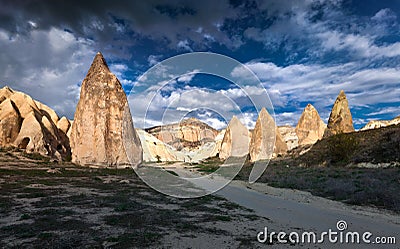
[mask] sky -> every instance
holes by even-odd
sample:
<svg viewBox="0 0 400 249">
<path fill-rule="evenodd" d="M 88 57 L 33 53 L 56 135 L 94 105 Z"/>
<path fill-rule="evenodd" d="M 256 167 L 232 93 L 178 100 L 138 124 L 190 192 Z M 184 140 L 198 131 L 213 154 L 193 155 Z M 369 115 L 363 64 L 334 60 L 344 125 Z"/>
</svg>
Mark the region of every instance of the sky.
<svg viewBox="0 0 400 249">
<path fill-rule="evenodd" d="M 0 87 L 7 85 L 16 90 L 22 91 L 53 108 L 60 115 L 72 119 L 79 97 L 80 85 L 85 76 L 96 53 L 101 50 L 112 72 L 116 74 L 127 93 L 133 91 L 132 105 L 137 107 L 132 113 L 135 124 L 148 107 L 140 104 L 151 94 L 155 95 L 152 111 L 148 115 L 148 122 L 143 126 L 160 125 L 160 114 L 171 107 L 175 114 L 190 116 L 188 112 L 199 105 L 199 98 L 202 106 L 223 106 L 227 109 L 234 108 L 221 100 L 221 93 L 241 106 L 242 96 L 235 85 L 224 79 L 208 75 L 196 74 L 196 68 L 189 74 L 182 76 L 159 91 L 151 88 L 138 93 L 135 87 L 146 72 L 158 63 L 173 56 L 194 52 L 211 52 L 228 56 L 247 66 L 259 79 L 269 95 L 273 105 L 277 125 L 295 125 L 308 102 L 316 107 L 322 119 L 326 122 L 335 99 L 341 89 L 346 92 L 356 128 L 360 128 L 372 119 L 392 119 L 400 114 L 400 1 L 376 0 L 299 0 L 241 1 L 237 0 L 167 1 L 156 0 L 142 1 L 80 1 L 26 0 L 22 1 L 0 0 Z M 197 111 L 194 115 L 216 128 L 221 129 L 226 123 L 217 112 L 205 109 Z M 251 129 L 257 117 L 257 112 L 243 107 L 241 121 Z M 256 93 L 262 89 L 253 86 L 250 90 Z M 240 69 L 231 73 L 240 75 Z M 181 104 L 171 105 L 172 101 Z"/>
</svg>

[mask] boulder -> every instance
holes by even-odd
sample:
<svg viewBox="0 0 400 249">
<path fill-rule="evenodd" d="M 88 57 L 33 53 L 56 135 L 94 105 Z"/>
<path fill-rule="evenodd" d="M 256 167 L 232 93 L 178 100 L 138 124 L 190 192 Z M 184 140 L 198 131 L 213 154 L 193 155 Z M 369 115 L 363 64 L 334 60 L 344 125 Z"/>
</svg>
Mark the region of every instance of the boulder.
<svg viewBox="0 0 400 249">
<path fill-rule="evenodd" d="M 343 90 L 341 90 L 333 106 L 329 119 L 327 127 L 323 136 L 326 137 L 337 134 L 344 133 L 349 133 L 354 131 L 352 116 L 349 107 L 348 101 L 346 96 Z"/>
<path fill-rule="evenodd" d="M 136 167 L 142 162 L 143 154 L 139 137 L 134 128 L 128 104 L 126 95 L 119 81 L 115 75 L 111 73 L 106 62 L 101 53 L 97 53 L 86 76 L 81 85 L 80 97 L 74 117 L 74 121 L 71 128 L 70 140 L 72 155 L 72 161 L 80 165 L 104 167 L 115 167 L 117 168 L 131 166 Z"/>
<path fill-rule="evenodd" d="M 298 141 L 299 145 L 303 145 L 312 144 L 319 140 L 323 137 L 326 127 L 327 127 L 320 117 L 317 110 L 309 103 L 304 110 L 300 118 L 296 127 L 295 131 L 298 137 Z"/>
<path fill-rule="evenodd" d="M 242 124 L 236 116 L 233 116 L 227 127 L 221 144 L 221 148 L 219 154 L 220 159 L 224 160 L 230 157 L 241 157 L 246 156 L 249 152 L 249 147 L 250 137 L 248 129 Z"/>
</svg>

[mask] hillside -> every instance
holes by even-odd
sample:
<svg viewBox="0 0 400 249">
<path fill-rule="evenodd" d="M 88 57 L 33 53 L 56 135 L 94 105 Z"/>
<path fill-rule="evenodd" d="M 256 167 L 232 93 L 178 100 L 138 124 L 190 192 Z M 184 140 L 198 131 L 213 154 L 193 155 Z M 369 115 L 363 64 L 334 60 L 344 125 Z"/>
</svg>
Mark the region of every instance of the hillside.
<svg viewBox="0 0 400 249">
<path fill-rule="evenodd" d="M 368 130 L 342 134 L 336 135 L 323 139 L 312 145 L 308 152 L 301 154 L 301 148 L 293 150 L 288 156 L 294 159 L 300 165 L 312 166 L 313 165 L 343 165 L 363 163 L 371 163 L 375 164 L 396 162 L 400 161 L 400 125 L 394 125 L 377 129 Z"/>
</svg>

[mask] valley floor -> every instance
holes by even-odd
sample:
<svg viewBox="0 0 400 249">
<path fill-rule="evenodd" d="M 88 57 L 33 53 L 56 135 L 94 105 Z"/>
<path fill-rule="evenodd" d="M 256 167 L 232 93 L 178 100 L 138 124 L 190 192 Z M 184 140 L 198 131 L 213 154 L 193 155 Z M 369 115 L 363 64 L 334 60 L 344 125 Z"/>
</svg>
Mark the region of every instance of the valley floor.
<svg viewBox="0 0 400 249">
<path fill-rule="evenodd" d="M 4 150 L 0 154 L 0 248 L 255 248 L 259 247 L 256 237 L 257 232 L 267 225 L 272 227 L 276 226 L 266 218 L 258 216 L 251 210 L 240 206 L 221 197 L 212 195 L 193 199 L 179 199 L 161 194 L 151 189 L 138 178 L 132 169 L 123 170 L 82 168 L 68 163 L 58 164 L 34 154 Z"/>
<path fill-rule="evenodd" d="M 140 180 L 131 169 L 122 170 L 81 168 L 68 163 L 59 164 L 45 159 L 37 155 L 27 155 L 21 152 L 7 151 L 0 151 L 0 248 L 203 248 L 287 248 L 289 244 L 278 244 L 275 238 L 272 245 L 259 244 L 256 235 L 266 227 L 271 231 L 319 231 L 329 228 L 335 229 L 337 220 L 343 219 L 348 222 L 350 231 L 358 231 L 370 230 L 376 235 L 387 236 L 400 234 L 399 215 L 384 212 L 369 208 L 355 208 L 336 202 L 313 196 L 305 192 L 273 188 L 262 183 L 249 185 L 241 181 L 235 181 L 215 194 L 200 198 L 190 199 L 179 199 L 161 194 L 151 189 Z M 332 245 L 297 244 L 289 246 L 296 248 L 332 248 Z M 172 171 L 175 165 L 168 165 Z M 345 245 L 337 245 L 341 247 L 350 248 Z"/>
</svg>

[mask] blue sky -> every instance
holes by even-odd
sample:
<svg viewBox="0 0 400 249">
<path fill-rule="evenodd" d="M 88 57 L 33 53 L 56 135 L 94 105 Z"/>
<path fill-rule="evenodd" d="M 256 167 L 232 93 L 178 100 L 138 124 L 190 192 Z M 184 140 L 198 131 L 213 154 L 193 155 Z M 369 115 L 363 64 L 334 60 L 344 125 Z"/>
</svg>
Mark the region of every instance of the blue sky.
<svg viewBox="0 0 400 249">
<path fill-rule="evenodd" d="M 359 1 L 324 0 L 220 1 L 205 0 L 201 1 L 115 1 L 6 1 L 0 0 L 0 86 L 6 85 L 26 93 L 55 109 L 58 113 L 72 119 L 79 95 L 79 87 L 96 52 L 101 51 L 107 60 L 112 71 L 117 75 L 127 91 L 133 87 L 141 75 L 158 62 L 173 56 L 190 52 L 213 52 L 229 56 L 248 66 L 260 79 L 270 96 L 274 106 L 277 123 L 296 125 L 298 119 L 307 103 L 312 103 L 326 122 L 335 98 L 341 89 L 345 90 L 349 100 L 355 127 L 360 128 L 372 119 L 392 119 L 400 114 L 400 2 L 383 0 Z M 240 99 L 233 87 L 224 80 L 198 75 L 184 79 L 180 85 L 172 85 L 157 97 L 160 112 L 174 97 L 191 106 L 197 97 L 185 93 L 185 87 L 195 91 L 209 87 L 215 91 L 229 93 L 234 100 Z M 200 117 L 217 128 L 221 128 L 224 124 L 215 114 L 202 111 Z M 251 128 L 257 115 L 249 109 L 242 121 Z M 204 92 L 201 99 L 218 103 L 218 96 Z M 147 125 L 158 124 L 159 113 L 153 113 Z M 137 104 L 147 96 L 137 95 Z M 133 112 L 134 120 L 141 111 Z M 179 112 L 185 112 L 185 108 L 180 108 Z"/>
</svg>

